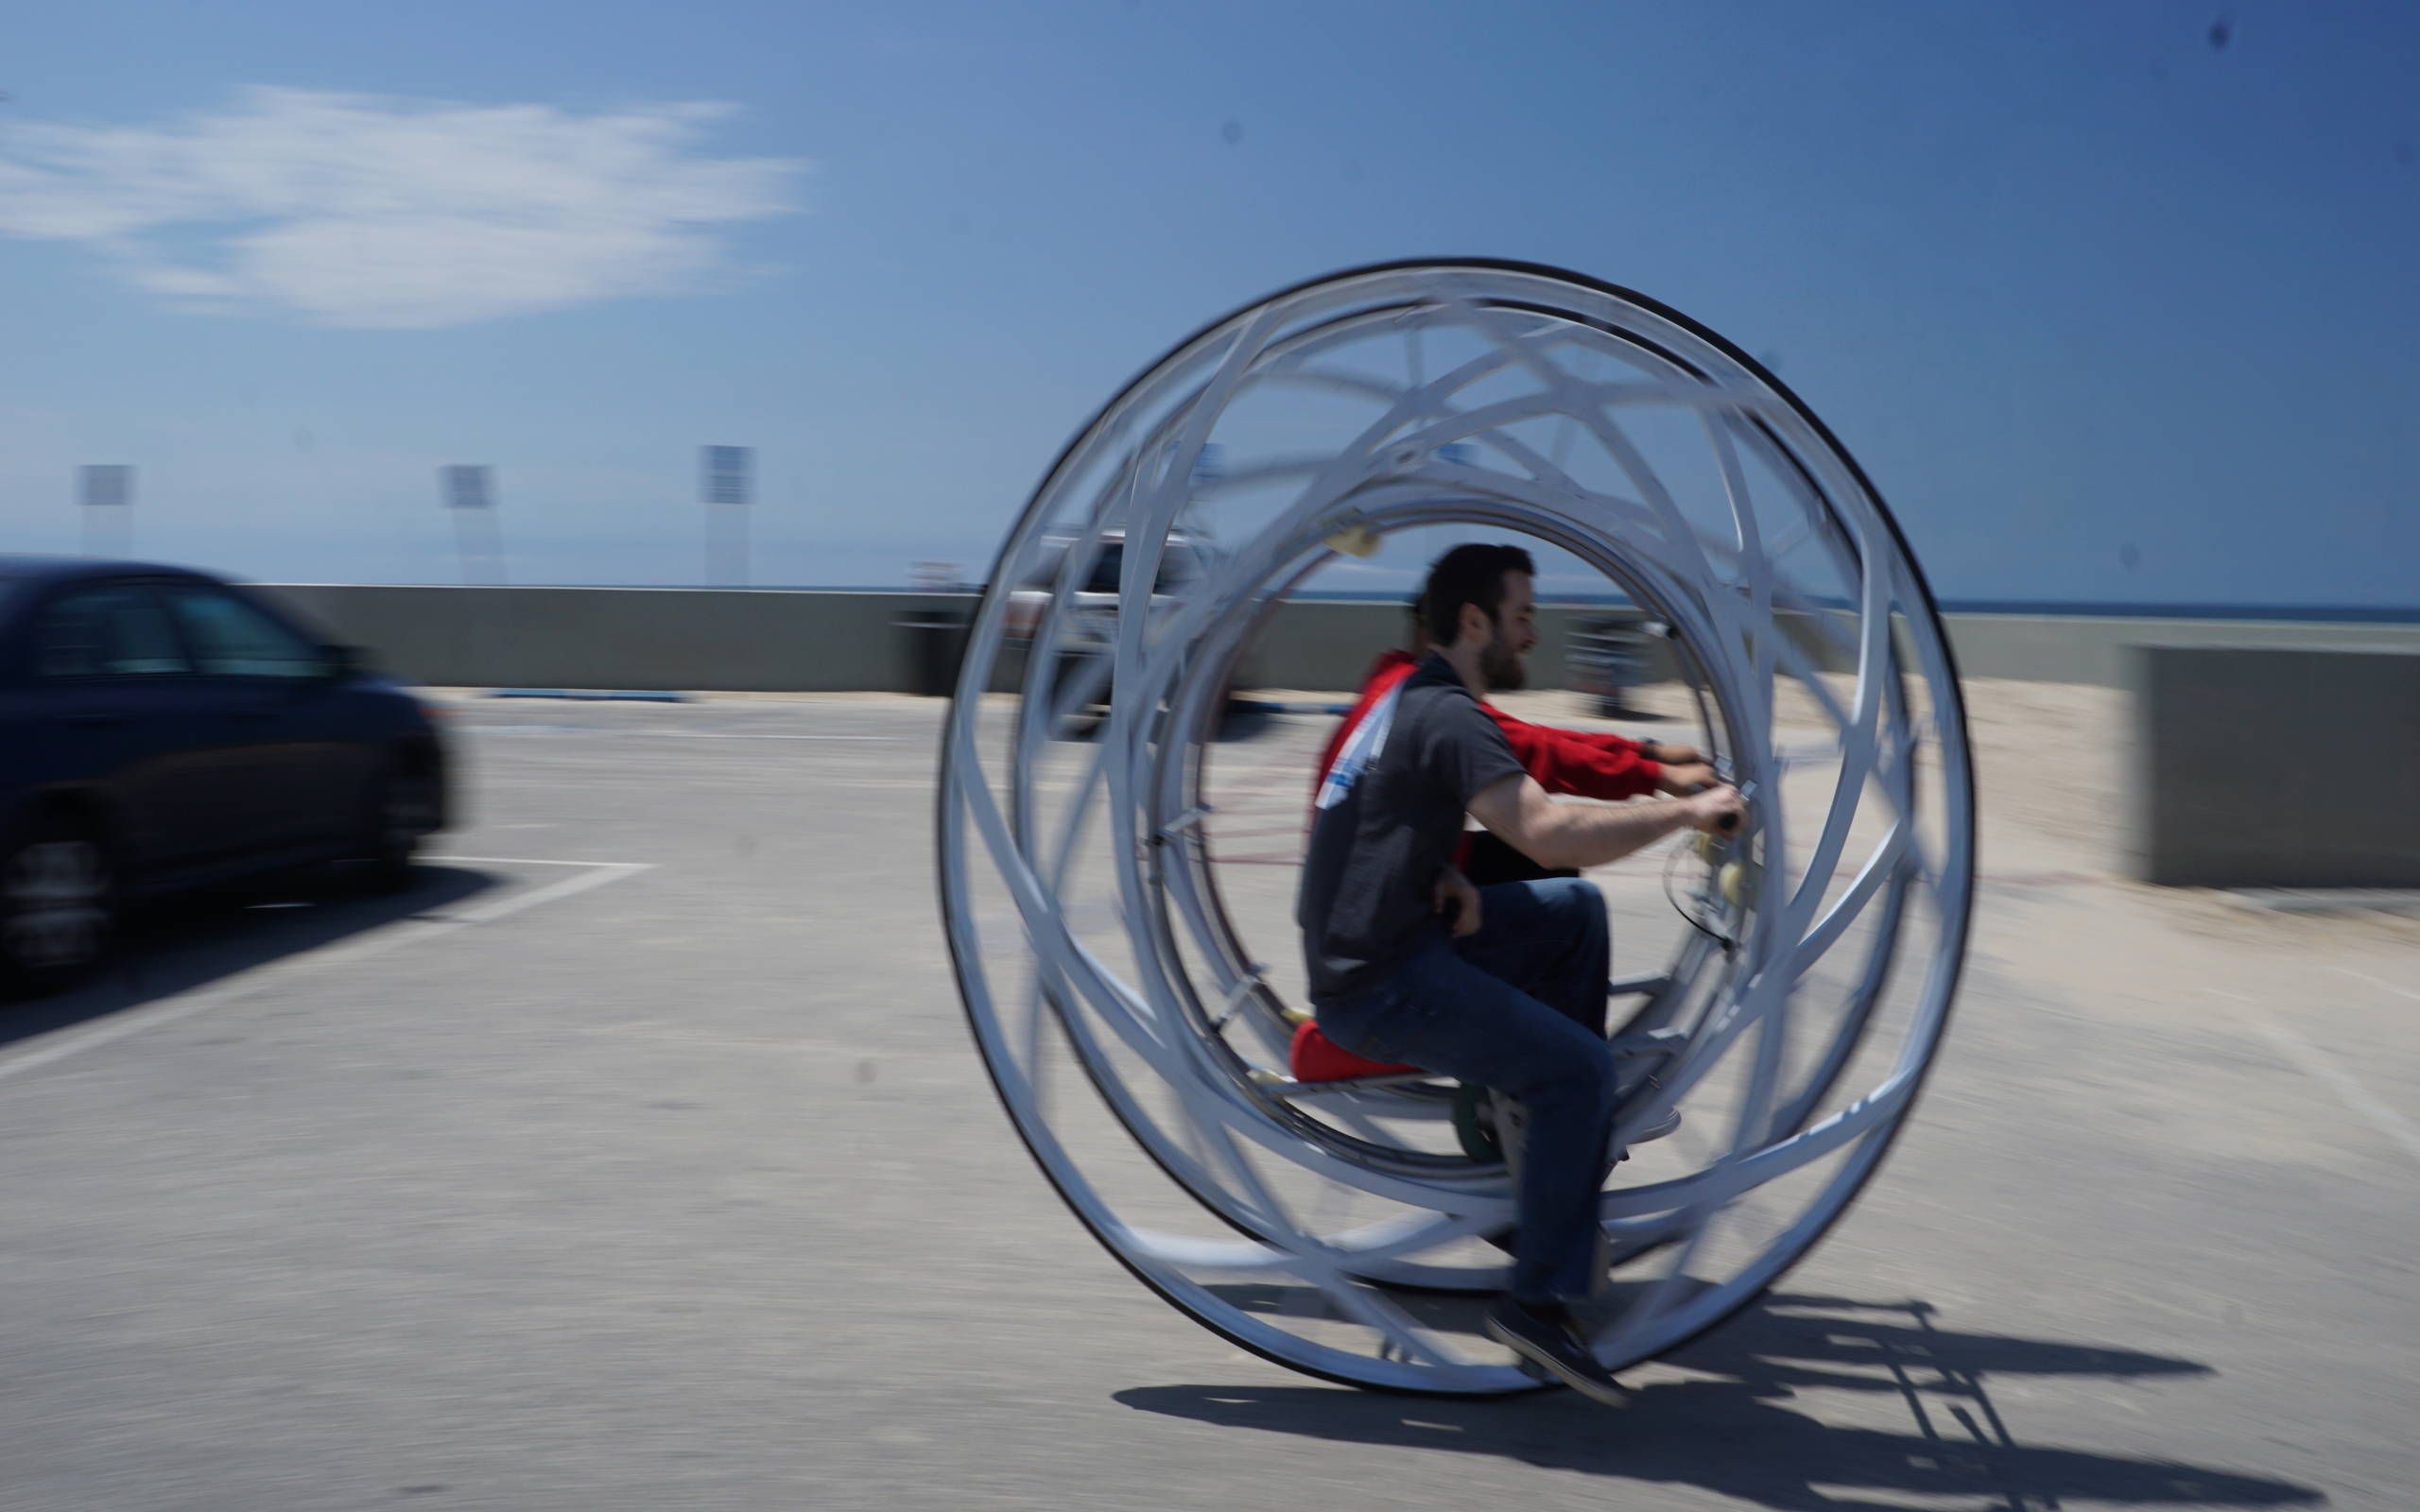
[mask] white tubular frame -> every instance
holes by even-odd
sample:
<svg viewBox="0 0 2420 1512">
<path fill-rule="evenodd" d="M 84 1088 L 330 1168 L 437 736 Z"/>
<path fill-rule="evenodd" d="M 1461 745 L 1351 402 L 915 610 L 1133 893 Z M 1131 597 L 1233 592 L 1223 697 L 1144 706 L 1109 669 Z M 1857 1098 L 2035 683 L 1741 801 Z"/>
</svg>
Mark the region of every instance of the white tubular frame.
<svg viewBox="0 0 2420 1512">
<path fill-rule="evenodd" d="M 1469 1242 L 1505 1231 L 1513 1212 L 1508 1173 L 1405 1133 L 1444 1119 L 1450 1088 L 1399 1077 L 1305 1094 L 1272 1078 L 1291 1022 L 1261 963 L 1300 941 L 1240 939 L 1206 843 L 1203 765 L 1235 665 L 1277 603 L 1327 560 L 1340 532 L 1461 524 L 1531 535 L 1590 561 L 1670 628 L 1716 756 L 1752 797 L 1749 895 L 1720 910 L 1727 949 L 1693 930 L 1621 1025 L 1656 1050 L 1625 1073 L 1616 1144 L 1721 1084 L 1720 1148 L 1685 1176 L 1609 1186 L 1599 1203 L 1619 1285 L 1596 1343 L 1614 1367 L 1665 1352 L 1754 1300 L 1845 1211 L 1902 1125 L 1945 1031 L 1965 950 L 1973 886 L 1974 795 L 1959 678 L 1932 598 L 1886 506 L 1843 448 L 1779 381 L 1718 335 L 1643 297 L 1550 267 L 1469 261 L 1366 267 L 1296 287 L 1213 323 L 1137 378 L 1067 446 L 1008 538 L 977 614 L 943 740 L 937 829 L 942 915 L 971 1029 L 1012 1124 L 1077 1216 L 1143 1280 L 1208 1328 L 1298 1370 L 1369 1386 L 1462 1395 L 1531 1388 L 1505 1353 L 1417 1314 L 1400 1289 L 1490 1290 L 1502 1269 Z M 1250 455 L 1210 472 L 1201 462 L 1236 404 L 1265 392 L 1309 392 L 1367 406 L 1372 418 L 1331 448 Z M 1008 604 L 1054 540 L 1068 542 L 1030 640 L 1004 748 L 980 748 L 986 691 L 1005 666 Z M 1100 1177 L 1137 1151 L 1229 1232 L 1158 1232 L 1129 1221 Z M 1814 800 L 1789 787 L 1777 689 L 1820 713 L 1835 778 Z M 1651 411 L 1703 430 L 1703 485 L 1685 499 L 1633 430 Z M 1071 1061 L 1132 1146 L 1069 1140 L 1050 1066 Z M 1065 906 L 1080 862 L 1115 875 L 1115 946 L 1082 937 Z M 1071 635 L 1075 597 L 1113 537 L 1122 541 L 1117 610 Z M 1769 1195 L 1788 1215 L 1737 1255 L 1708 1242 L 1726 1211 Z M 1260 1277 L 1319 1297 L 1322 1327 L 1239 1300 L 1232 1283 Z M 1173 599 L 1158 589 L 1172 531 L 1195 542 L 1201 576 Z M 1274 501 L 1240 541 L 1216 538 L 1220 505 L 1246 496 Z M 1847 593 L 1810 598 L 1778 565 L 1808 552 Z M 1108 713 L 1089 751 L 1061 738 L 1069 714 L 1106 696 Z M 1015 929 L 981 929 L 977 896 L 1006 899 Z M 1305 1188 L 1383 1216 L 1329 1220 Z M 1577 444 L 1599 466 L 1585 485 L 1568 460 Z M 1374 352 L 1401 357 L 1402 382 L 1366 359 Z M 1073 788 L 1046 786 L 1043 776 L 1074 761 Z M 1427 370 L 1439 344 L 1470 354 Z"/>
</svg>

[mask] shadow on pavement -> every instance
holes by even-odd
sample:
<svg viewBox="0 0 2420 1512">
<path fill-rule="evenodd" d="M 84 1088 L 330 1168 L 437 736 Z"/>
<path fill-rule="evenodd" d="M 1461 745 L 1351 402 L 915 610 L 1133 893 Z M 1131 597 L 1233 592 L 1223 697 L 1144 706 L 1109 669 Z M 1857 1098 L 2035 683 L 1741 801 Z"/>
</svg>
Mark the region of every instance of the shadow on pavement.
<svg viewBox="0 0 2420 1512">
<path fill-rule="evenodd" d="M 2064 1503 L 2260 1507 L 2322 1503 L 2323 1492 L 2290 1482 L 2152 1459 L 2024 1445 L 2015 1440 L 1983 1384 L 1989 1374 L 2135 1379 L 2211 1374 L 2194 1362 L 2109 1348 L 1937 1330 L 1929 1303 L 1869 1303 L 1830 1297 L 1782 1295 L 1769 1297 L 1704 1340 L 1669 1358 L 1701 1378 L 1644 1386 L 1625 1408 L 1603 1409 L 1564 1392 L 1482 1400 L 1409 1398 L 1324 1386 L 1166 1386 L 1120 1391 L 1114 1399 L 1132 1408 L 1219 1425 L 1356 1443 L 1496 1456 L 1547 1469 L 1692 1486 L 1787 1512 L 1908 1512 L 1908 1497 L 1988 1498 L 2002 1512 L 2056 1508 Z M 1896 1393 L 1911 1417 L 1911 1432 L 1834 1427 L 1777 1404 L 1802 1387 Z"/>
<path fill-rule="evenodd" d="M 1290 705 L 1239 696 L 1230 699 L 1221 713 L 1215 738 L 1219 743 L 1249 742 L 1281 730 L 1288 715 L 1309 716 L 1332 722 L 1336 716 L 1327 705 Z M 1333 705 L 1337 709 L 1349 709 L 1352 699 L 1344 698 Z"/>
<path fill-rule="evenodd" d="M 50 997 L 26 1001 L 0 1000 L 0 1047 L 205 987 L 251 969 L 337 943 L 417 916 L 440 912 L 497 886 L 500 879 L 476 870 L 423 864 L 400 892 L 363 897 L 340 877 L 317 876 L 149 905 L 128 919 L 100 975 L 77 989 Z"/>
</svg>

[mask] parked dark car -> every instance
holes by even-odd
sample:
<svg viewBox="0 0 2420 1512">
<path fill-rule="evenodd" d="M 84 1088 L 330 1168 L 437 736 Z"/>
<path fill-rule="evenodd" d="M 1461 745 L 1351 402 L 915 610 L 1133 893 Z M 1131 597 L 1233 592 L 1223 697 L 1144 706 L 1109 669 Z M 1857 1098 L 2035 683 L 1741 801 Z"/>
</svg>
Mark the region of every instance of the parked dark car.
<svg viewBox="0 0 2420 1512">
<path fill-rule="evenodd" d="M 328 643 L 266 596 L 196 571 L 134 563 L 0 556 L 0 989 L 37 993 L 70 985 L 102 959 L 125 906 L 136 900 L 333 861 L 358 861 L 373 885 L 400 885 L 423 838 L 447 823 L 446 749 L 427 711 L 399 684 L 367 666 L 357 650 Z"/>
</svg>

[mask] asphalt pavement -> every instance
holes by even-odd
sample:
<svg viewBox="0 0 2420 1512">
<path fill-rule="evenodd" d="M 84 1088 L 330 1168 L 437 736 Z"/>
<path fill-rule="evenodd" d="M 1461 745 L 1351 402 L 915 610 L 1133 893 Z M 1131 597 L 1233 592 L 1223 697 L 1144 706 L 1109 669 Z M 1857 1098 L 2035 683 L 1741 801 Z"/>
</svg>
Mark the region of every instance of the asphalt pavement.
<svg viewBox="0 0 2420 1512">
<path fill-rule="evenodd" d="M 1764 1304 L 1637 1380 L 1635 1402 L 1615 1412 L 1560 1394 L 1482 1403 L 1401 1399 L 1320 1384 L 1244 1354 L 1162 1305 L 1084 1236 L 1009 1132 L 961 1022 L 939 926 L 928 844 L 939 705 L 899 697 L 710 698 L 675 706 L 449 700 L 469 809 L 404 896 L 378 900 L 314 887 L 177 911 L 145 925 L 112 975 L 73 996 L 0 1012 L 1 1507 L 26 1509 L 1144 1507 L 2066 1508 L 2420 1505 L 2420 922 L 2264 913 L 2124 884 L 2088 849 L 2050 853 L 2036 832 L 1985 843 L 1977 947 L 1945 1058 L 1907 1133 L 1866 1196 Z M 1279 715 L 1239 741 L 1309 741 L 1318 721 Z"/>
</svg>

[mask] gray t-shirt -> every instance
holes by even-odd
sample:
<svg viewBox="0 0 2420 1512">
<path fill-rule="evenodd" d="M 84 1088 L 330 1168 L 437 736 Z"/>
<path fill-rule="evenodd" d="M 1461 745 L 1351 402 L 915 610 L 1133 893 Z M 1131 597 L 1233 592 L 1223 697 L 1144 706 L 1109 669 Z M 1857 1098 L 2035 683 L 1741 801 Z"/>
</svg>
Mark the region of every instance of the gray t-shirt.
<svg viewBox="0 0 2420 1512">
<path fill-rule="evenodd" d="M 1503 733 L 1441 656 L 1430 654 L 1392 694 L 1374 706 L 1347 738 L 1319 793 L 1297 907 L 1314 1005 L 1331 1001 L 1383 977 L 1445 926 L 1432 905 L 1434 883 L 1455 855 L 1469 800 L 1486 787 L 1524 770 Z"/>
</svg>

